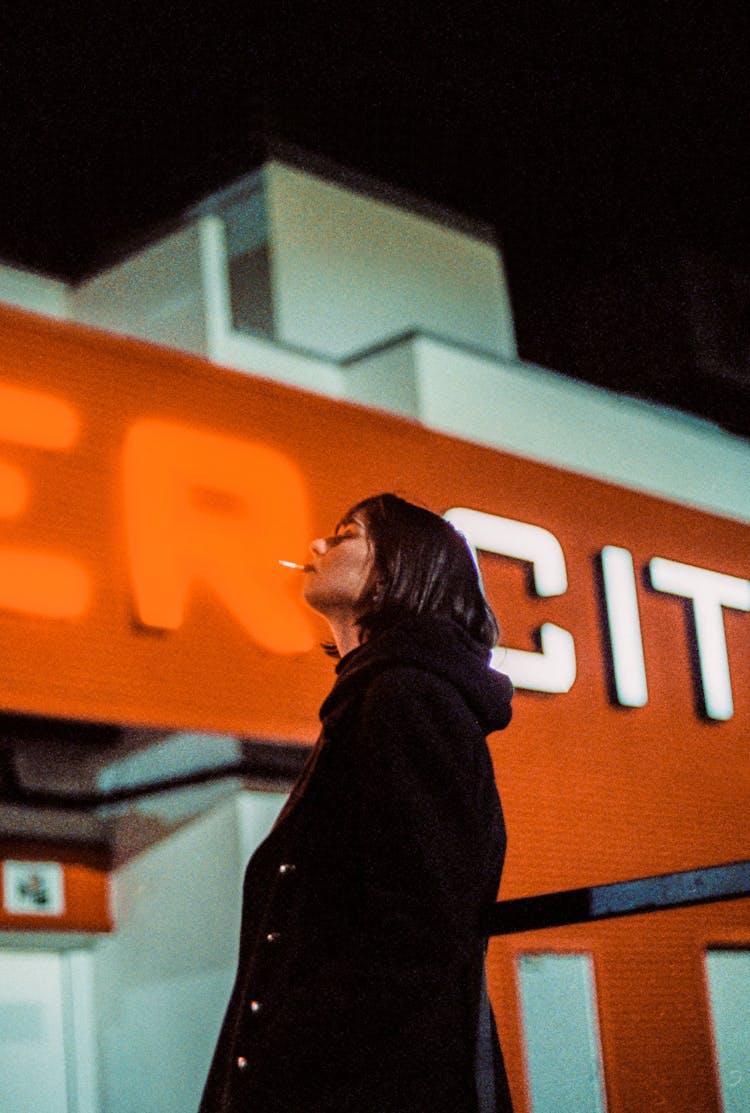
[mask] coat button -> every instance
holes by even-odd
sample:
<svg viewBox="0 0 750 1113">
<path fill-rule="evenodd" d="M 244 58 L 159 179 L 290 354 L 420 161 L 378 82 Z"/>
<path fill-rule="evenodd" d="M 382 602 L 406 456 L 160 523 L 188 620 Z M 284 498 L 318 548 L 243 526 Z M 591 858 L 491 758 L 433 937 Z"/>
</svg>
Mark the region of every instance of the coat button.
<svg viewBox="0 0 750 1113">
<path fill-rule="evenodd" d="M 263 1007 L 261 1002 L 257 1000 L 252 1000 L 250 1003 L 250 1009 L 252 1013 L 257 1014 Z"/>
<path fill-rule="evenodd" d="M 238 1070 L 243 1071 L 247 1068 L 248 1064 L 247 1058 L 241 1055 L 236 1058 L 236 1065 Z"/>
<path fill-rule="evenodd" d="M 277 942 L 281 937 L 280 933 L 276 931 L 272 931 L 266 934 L 266 941 L 271 943 Z"/>
<path fill-rule="evenodd" d="M 279 867 L 279 873 L 283 875 L 291 873 L 296 870 L 296 865 L 293 863 L 282 863 Z"/>
</svg>

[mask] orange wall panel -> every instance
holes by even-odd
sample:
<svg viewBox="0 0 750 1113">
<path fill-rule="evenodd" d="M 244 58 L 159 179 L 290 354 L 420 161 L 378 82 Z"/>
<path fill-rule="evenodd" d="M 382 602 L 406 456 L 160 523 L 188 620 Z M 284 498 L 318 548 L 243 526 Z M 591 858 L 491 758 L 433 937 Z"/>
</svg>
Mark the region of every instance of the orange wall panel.
<svg viewBox="0 0 750 1113">
<path fill-rule="evenodd" d="M 302 605 L 299 577 L 278 568 L 277 559 L 304 560 L 308 538 L 328 532 L 343 510 L 367 494 L 390 489 L 442 512 L 459 506 L 545 528 L 562 546 L 569 586 L 557 597 L 539 598 L 529 588 L 529 566 L 509 556 L 481 556 L 483 578 L 509 647 L 534 652 L 542 623 L 556 623 L 574 637 L 578 675 L 569 691 L 553 694 L 518 690 L 512 727 L 489 740 L 510 834 L 501 895 L 509 898 L 745 859 L 749 842 L 750 613 L 728 606 L 720 611 L 735 711 L 722 721 L 705 715 L 696 665 L 694 620 L 688 602 L 651 585 L 647 567 L 655 556 L 729 576 L 741 585 L 750 574 L 750 528 L 742 523 L 429 431 L 417 424 L 222 370 L 197 358 L 8 310 L 0 310 L 0 701 L 5 709 L 54 716 L 225 732 L 275 740 L 312 740 L 317 732 L 317 709 L 332 680 L 331 662 L 314 645 L 327 631 Z M 750 902 L 737 902 L 491 941 L 489 977 L 519 1113 L 529 1113 L 513 961 L 520 950 L 586 950 L 594 956 L 609 1113 L 718 1113 L 718 1101 L 701 956 L 711 942 L 750 946 Z M 616 701 L 599 563 L 604 546 L 618 546 L 632 555 L 649 697 L 644 707 L 622 707 Z M 106 876 L 91 866 L 66 864 L 71 929 L 107 930 Z"/>
<path fill-rule="evenodd" d="M 556 622 L 574 637 L 579 672 L 570 691 L 553 695 L 518 691 L 512 727 L 491 741 L 511 838 L 502 896 L 512 897 L 743 858 L 750 838 L 750 763 L 746 759 L 750 697 L 750 614 L 724 607 L 723 618 L 735 713 L 724 722 L 706 720 L 696 702 L 689 609 L 679 598 L 647 587 L 646 566 L 657 555 L 743 579 L 750 568 L 750 530 L 746 525 L 522 458 L 439 435 L 410 422 L 222 370 L 196 358 L 7 310 L 0 313 L 0 390 L 45 397 L 39 436 L 8 421 L 0 430 L 0 466 L 22 483 L 25 499 L 0 510 L 0 557 L 34 554 L 79 572 L 88 593 L 73 614 L 48 614 L 0 603 L 0 698 L 7 709 L 67 717 L 235 732 L 263 738 L 311 740 L 317 731 L 317 708 L 332 679 L 330 663 L 314 645 L 326 630 L 302 605 L 299 575 L 279 568 L 277 558 L 304 559 L 307 538 L 328 530 L 345 508 L 363 495 L 390 488 L 442 511 L 458 505 L 544 527 L 557 537 L 565 556 L 569 588 L 556 598 L 537 598 L 528 590 L 527 569 L 518 559 L 482 557 L 484 580 L 510 646 L 532 650 L 539 625 Z M 605 545 L 623 546 L 634 555 L 649 695 L 646 706 L 626 709 L 613 702 L 596 562 Z M 172 585 L 174 604 L 166 615 L 146 602 L 152 572 Z M 278 615 L 276 636 L 257 598 Z"/>
<path fill-rule="evenodd" d="M 612 1113 L 722 1113 L 704 963 L 708 947 L 735 946 L 750 948 L 750 898 L 690 908 L 628 917 L 562 929 L 551 929 L 491 940 L 488 956 L 488 979 L 512 1086 L 515 1113 L 531 1113 L 517 994 L 513 993 L 516 957 L 522 953 L 547 952 L 592 954 L 596 986 L 597 1021 L 601 1038 L 607 1108 Z M 550 1047 L 554 1047 L 555 1018 L 550 1016 Z"/>
<path fill-rule="evenodd" d="M 0 902 L 0 931 L 25 931 L 101 933 L 110 932 L 114 927 L 110 905 L 110 884 L 107 863 L 85 849 L 78 851 L 71 848 L 25 845 L 0 845 L 0 875 L 4 876 L 3 865 L 8 861 L 33 864 L 38 863 L 55 863 L 61 868 L 64 907 L 60 913 L 54 915 L 37 912 L 27 914 L 9 911 L 7 907 L 7 895 L 3 885 L 3 898 Z"/>
</svg>

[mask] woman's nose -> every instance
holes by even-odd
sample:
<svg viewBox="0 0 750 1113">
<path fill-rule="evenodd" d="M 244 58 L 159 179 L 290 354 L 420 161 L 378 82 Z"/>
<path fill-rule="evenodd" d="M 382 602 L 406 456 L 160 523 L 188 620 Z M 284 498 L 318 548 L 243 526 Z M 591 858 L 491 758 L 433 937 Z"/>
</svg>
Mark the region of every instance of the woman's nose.
<svg viewBox="0 0 750 1113">
<path fill-rule="evenodd" d="M 312 541 L 310 545 L 310 548 L 314 555 L 322 556 L 326 552 L 327 546 L 324 538 L 319 538 Z"/>
</svg>

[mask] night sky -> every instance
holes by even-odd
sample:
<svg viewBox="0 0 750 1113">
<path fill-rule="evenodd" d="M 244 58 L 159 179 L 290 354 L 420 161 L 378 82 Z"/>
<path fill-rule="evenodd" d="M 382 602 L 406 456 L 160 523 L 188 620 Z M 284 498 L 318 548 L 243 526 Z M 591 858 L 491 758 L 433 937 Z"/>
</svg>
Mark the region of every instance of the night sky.
<svg viewBox="0 0 750 1113">
<path fill-rule="evenodd" d="M 0 259 L 75 281 L 122 255 L 177 218 L 188 206 L 259 165 L 270 140 L 291 143 L 494 226 L 505 255 L 521 357 L 617 390 L 665 402 L 750 436 L 750 255 L 747 236 L 747 17 L 741 24 L 726 5 L 678 3 L 505 5 L 484 0 L 429 4 L 266 3 L 237 12 L 233 5 L 132 0 L 98 5 L 43 2 L 5 7 L 0 17 L 0 99 L 2 187 Z"/>
</svg>

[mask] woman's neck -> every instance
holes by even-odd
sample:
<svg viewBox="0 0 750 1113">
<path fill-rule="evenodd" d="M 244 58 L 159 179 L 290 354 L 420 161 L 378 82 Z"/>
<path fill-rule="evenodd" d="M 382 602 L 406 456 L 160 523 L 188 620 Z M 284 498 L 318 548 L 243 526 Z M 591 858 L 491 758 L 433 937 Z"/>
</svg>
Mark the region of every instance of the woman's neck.
<svg viewBox="0 0 750 1113">
<path fill-rule="evenodd" d="M 361 631 L 357 622 L 351 617 L 343 618 L 328 618 L 334 642 L 341 658 L 359 646 L 361 642 Z"/>
</svg>

